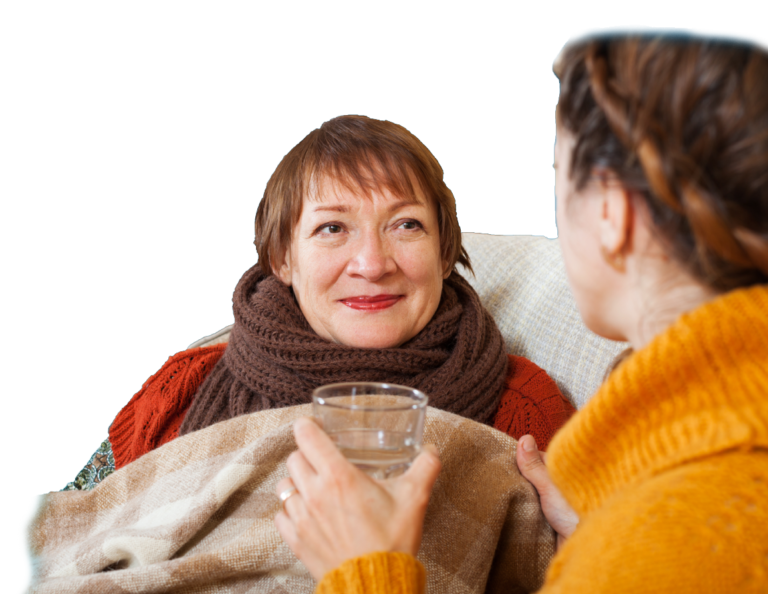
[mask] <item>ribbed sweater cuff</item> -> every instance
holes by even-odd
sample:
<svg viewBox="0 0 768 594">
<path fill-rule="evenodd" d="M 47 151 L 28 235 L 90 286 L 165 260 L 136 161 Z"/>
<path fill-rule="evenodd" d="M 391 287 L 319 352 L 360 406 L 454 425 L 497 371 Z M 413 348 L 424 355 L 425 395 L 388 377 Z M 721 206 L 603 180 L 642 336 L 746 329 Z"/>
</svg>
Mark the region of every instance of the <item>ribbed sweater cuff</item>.
<svg viewBox="0 0 768 594">
<path fill-rule="evenodd" d="M 336 569 L 326 574 L 317 587 L 315 594 L 423 594 L 426 590 L 426 573 L 422 564 L 411 555 L 404 553 L 388 553 L 378 552 L 345 561 Z"/>
</svg>

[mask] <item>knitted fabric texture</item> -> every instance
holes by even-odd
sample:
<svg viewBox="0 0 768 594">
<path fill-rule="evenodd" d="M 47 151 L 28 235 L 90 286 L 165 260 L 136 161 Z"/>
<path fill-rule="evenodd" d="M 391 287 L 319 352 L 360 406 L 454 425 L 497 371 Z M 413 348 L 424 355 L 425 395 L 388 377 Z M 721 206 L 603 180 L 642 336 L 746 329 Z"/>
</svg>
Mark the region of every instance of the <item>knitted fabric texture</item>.
<svg viewBox="0 0 768 594">
<path fill-rule="evenodd" d="M 189 408 L 198 389 L 225 351 L 227 344 L 217 344 L 212 346 L 185 350 L 169 358 L 165 365 L 144 384 L 142 388 L 119 413 L 110 427 L 109 433 L 115 468 L 121 468 L 139 457 L 177 437 L 181 421 Z M 562 395 L 553 380 L 539 367 L 525 358 L 508 355 L 508 370 L 498 410 L 494 419 L 494 427 L 517 439 L 526 434 L 532 434 L 543 451 L 554 434 L 576 410 Z"/>
<path fill-rule="evenodd" d="M 180 434 L 185 434 L 236 416 L 267 409 L 309 403 L 314 388 L 330 383 L 350 381 L 383 381 L 411 386 L 427 393 L 432 406 L 487 424 L 491 422 L 499 405 L 507 364 L 503 339 L 495 323 L 469 284 L 455 272 L 443 282 L 443 293 L 436 313 L 424 329 L 401 347 L 386 349 L 362 349 L 330 342 L 318 336 L 308 324 L 290 289 L 273 276 L 265 277 L 257 264 L 246 272 L 236 287 L 233 297 L 234 325 L 225 354 L 201 386 L 181 426 Z"/>
<path fill-rule="evenodd" d="M 178 437 L 180 427 L 195 393 L 223 355 L 227 344 L 218 344 L 213 346 L 187 350 L 170 357 L 160 370 L 151 376 L 118 414 L 109 429 L 109 438 L 116 468 L 121 468 L 144 454 Z"/>
<path fill-rule="evenodd" d="M 325 575 L 314 594 L 333 594 L 340 592 L 347 594 L 363 594 L 371 592 L 391 592 L 395 594 L 418 594 L 426 590 L 426 573 L 422 563 L 405 553 L 373 553 L 364 557 L 347 560 L 334 570 Z"/>
<path fill-rule="evenodd" d="M 505 387 L 500 405 L 494 420 L 494 427 L 517 439 L 528 433 L 535 438 L 538 448 L 543 451 L 547 449 L 551 439 L 556 433 L 577 410 L 564 398 L 556 384 L 543 369 L 522 357 L 509 356 L 510 368 L 505 381 Z"/>
<path fill-rule="evenodd" d="M 625 593 L 693 594 L 768 593 L 768 415 L 768 287 L 760 286 L 729 293 L 687 314 L 618 367 L 594 397 L 554 438 L 547 457 L 551 476 L 580 517 L 579 526 L 550 564 L 545 584 L 538 594 Z M 397 577 L 381 563 L 364 563 L 364 557 L 345 567 L 347 573 L 356 570 L 365 575 L 347 577 L 347 581 L 372 585 L 359 594 L 391 594 L 395 592 L 423 592 L 412 575 L 418 562 L 411 557 L 409 567 L 398 569 Z M 342 593 L 329 575 L 317 589 L 324 594 Z M 410 579 L 410 583 L 390 585 L 394 579 Z"/>
<path fill-rule="evenodd" d="M 547 456 L 553 480 L 580 516 L 580 526 L 552 563 L 544 593 L 586 591 L 580 584 L 592 582 L 591 592 L 768 592 L 768 402 L 768 286 L 757 286 L 728 293 L 686 314 L 647 345 L 623 362 L 583 410 L 554 438 Z"/>
</svg>

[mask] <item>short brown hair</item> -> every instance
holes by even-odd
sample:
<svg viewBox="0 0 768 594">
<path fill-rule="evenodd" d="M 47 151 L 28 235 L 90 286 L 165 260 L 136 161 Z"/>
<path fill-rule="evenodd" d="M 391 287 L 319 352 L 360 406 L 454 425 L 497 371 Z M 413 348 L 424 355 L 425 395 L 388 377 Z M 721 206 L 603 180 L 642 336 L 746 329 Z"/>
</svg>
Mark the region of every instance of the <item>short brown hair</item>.
<svg viewBox="0 0 768 594">
<path fill-rule="evenodd" d="M 748 43 L 678 34 L 610 34 L 580 40 L 566 46 L 553 67 L 561 85 L 557 113 L 558 123 L 575 136 L 570 171 L 578 189 L 584 188 L 595 166 L 612 170 L 625 186 L 637 192 L 646 201 L 654 224 L 668 245 L 670 255 L 686 266 L 700 280 L 719 291 L 768 282 L 768 53 Z"/>
<path fill-rule="evenodd" d="M 255 222 L 255 242 L 262 270 L 266 274 L 271 274 L 284 257 L 291 240 L 291 234 L 301 215 L 303 200 L 322 176 L 326 176 L 352 190 L 368 194 L 373 190 L 388 189 L 392 194 L 403 197 L 415 197 L 413 179 L 428 199 L 436 205 L 442 261 L 446 263 L 446 271 L 455 269 L 456 262 L 472 271 L 469 257 L 462 243 L 461 231 L 458 223 L 454 196 L 443 180 L 443 171 L 437 160 L 421 141 L 400 125 L 363 116 L 347 115 L 330 120 L 311 132 L 284 157 L 271 177 L 257 210 Z"/>
</svg>

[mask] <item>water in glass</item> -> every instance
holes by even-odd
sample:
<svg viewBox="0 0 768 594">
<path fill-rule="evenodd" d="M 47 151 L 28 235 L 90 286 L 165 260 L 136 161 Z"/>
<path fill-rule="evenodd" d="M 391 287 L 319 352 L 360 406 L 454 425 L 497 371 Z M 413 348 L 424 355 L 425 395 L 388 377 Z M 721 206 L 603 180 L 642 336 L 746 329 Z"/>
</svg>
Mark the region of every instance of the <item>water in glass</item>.
<svg viewBox="0 0 768 594">
<path fill-rule="evenodd" d="M 383 479 L 396 477 L 406 471 L 419 451 L 419 446 L 414 441 L 412 435 L 406 433 L 377 429 L 354 429 L 349 429 L 330 432 L 329 435 L 346 458 L 352 463 L 373 478 Z"/>
</svg>

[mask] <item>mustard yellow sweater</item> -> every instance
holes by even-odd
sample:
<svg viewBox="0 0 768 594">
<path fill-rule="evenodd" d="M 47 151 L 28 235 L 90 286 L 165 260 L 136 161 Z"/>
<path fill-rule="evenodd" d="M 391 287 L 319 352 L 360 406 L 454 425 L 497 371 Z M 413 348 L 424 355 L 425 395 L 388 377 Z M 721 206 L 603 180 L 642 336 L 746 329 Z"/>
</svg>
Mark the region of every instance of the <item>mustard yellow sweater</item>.
<svg viewBox="0 0 768 594">
<path fill-rule="evenodd" d="M 579 527 L 552 561 L 541 594 L 618 593 L 768 593 L 768 286 L 760 286 L 729 293 L 687 314 L 622 364 L 585 407 L 560 431 L 550 447 L 548 460 L 552 478 L 581 517 Z M 416 559 L 402 554 L 376 553 L 346 562 L 326 576 L 318 586 L 317 594 L 415 594 L 424 592 L 424 570 Z"/>
</svg>

